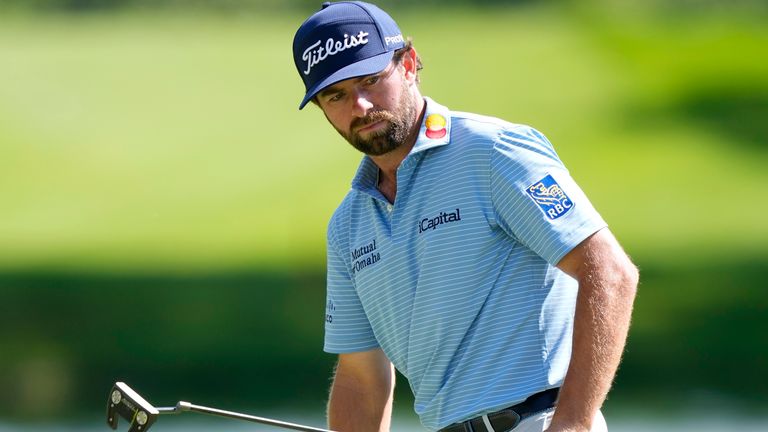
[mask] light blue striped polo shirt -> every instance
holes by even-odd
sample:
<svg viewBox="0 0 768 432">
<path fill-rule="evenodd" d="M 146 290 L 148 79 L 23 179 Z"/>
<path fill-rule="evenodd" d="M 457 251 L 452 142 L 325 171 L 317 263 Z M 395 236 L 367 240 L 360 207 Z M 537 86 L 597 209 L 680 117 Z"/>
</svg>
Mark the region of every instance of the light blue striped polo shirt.
<svg viewBox="0 0 768 432">
<path fill-rule="evenodd" d="M 578 283 L 554 267 L 566 253 L 606 224 L 564 167 L 548 140 L 536 130 L 494 118 L 451 111 L 427 98 L 427 109 L 416 144 L 397 170 L 397 196 L 392 206 L 377 189 L 378 169 L 368 157 L 363 158 L 350 191 L 332 217 L 328 230 L 327 306 L 324 350 L 333 353 L 357 352 L 380 347 L 408 381 L 415 396 L 415 409 L 426 429 L 436 429 L 522 401 L 530 394 L 561 385 L 571 353 L 572 322 Z"/>
</svg>

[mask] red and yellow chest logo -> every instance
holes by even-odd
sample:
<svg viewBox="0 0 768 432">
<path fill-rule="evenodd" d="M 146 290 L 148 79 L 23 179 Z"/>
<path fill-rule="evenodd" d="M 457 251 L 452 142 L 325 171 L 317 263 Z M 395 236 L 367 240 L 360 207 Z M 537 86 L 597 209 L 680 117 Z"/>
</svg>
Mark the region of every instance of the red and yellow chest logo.
<svg viewBox="0 0 768 432">
<path fill-rule="evenodd" d="M 437 139 L 442 138 L 447 134 L 446 127 L 446 119 L 442 115 L 438 114 L 432 114 L 427 117 L 425 122 L 426 130 L 426 135 L 428 138 Z"/>
</svg>

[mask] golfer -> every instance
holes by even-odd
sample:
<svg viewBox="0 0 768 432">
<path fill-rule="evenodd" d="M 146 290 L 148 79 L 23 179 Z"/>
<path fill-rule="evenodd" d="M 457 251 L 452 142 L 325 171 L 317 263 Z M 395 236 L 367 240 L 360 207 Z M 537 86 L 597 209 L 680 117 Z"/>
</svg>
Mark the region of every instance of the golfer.
<svg viewBox="0 0 768 432">
<path fill-rule="evenodd" d="M 396 369 L 407 378 L 415 399 L 414 408 L 425 428 L 435 431 L 604 431 L 606 427 L 600 409 L 613 380 L 625 344 L 638 277 L 637 271 L 545 137 L 533 128 L 482 115 L 453 111 L 419 93 L 420 55 L 390 16 L 374 5 L 360 2 L 326 3 L 299 27 L 292 44 L 295 64 L 306 90 L 300 109 L 310 102 L 317 106 L 341 136 L 364 155 L 348 193 L 331 218 L 327 233 L 327 295 L 324 350 L 339 355 L 327 409 L 330 429 L 347 432 L 387 431 L 390 427 Z"/>
</svg>

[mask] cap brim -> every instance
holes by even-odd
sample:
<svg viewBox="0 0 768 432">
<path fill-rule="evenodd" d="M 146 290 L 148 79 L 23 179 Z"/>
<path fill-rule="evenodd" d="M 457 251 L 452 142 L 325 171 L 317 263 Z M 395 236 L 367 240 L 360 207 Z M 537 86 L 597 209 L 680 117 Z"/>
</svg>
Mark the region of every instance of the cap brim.
<svg viewBox="0 0 768 432">
<path fill-rule="evenodd" d="M 394 51 L 390 51 L 362 60 L 347 66 L 337 71 L 314 85 L 314 86 L 307 90 L 306 94 L 299 107 L 300 110 L 318 93 L 327 87 L 341 81 L 356 77 L 374 74 L 380 72 L 385 69 L 390 62 L 394 54 Z"/>
</svg>

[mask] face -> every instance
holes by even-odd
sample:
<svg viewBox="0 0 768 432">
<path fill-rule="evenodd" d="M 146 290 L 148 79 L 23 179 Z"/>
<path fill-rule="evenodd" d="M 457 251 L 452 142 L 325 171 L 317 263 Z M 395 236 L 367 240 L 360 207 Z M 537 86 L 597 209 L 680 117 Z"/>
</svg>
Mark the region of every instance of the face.
<svg viewBox="0 0 768 432">
<path fill-rule="evenodd" d="M 328 87 L 318 94 L 317 100 L 328 120 L 351 145 L 363 153 L 373 156 L 383 155 L 403 145 L 413 129 L 417 120 L 416 106 L 410 91 L 411 82 L 406 78 L 404 66 L 400 63 L 392 62 L 386 69 L 377 74 L 346 80 Z"/>
</svg>

